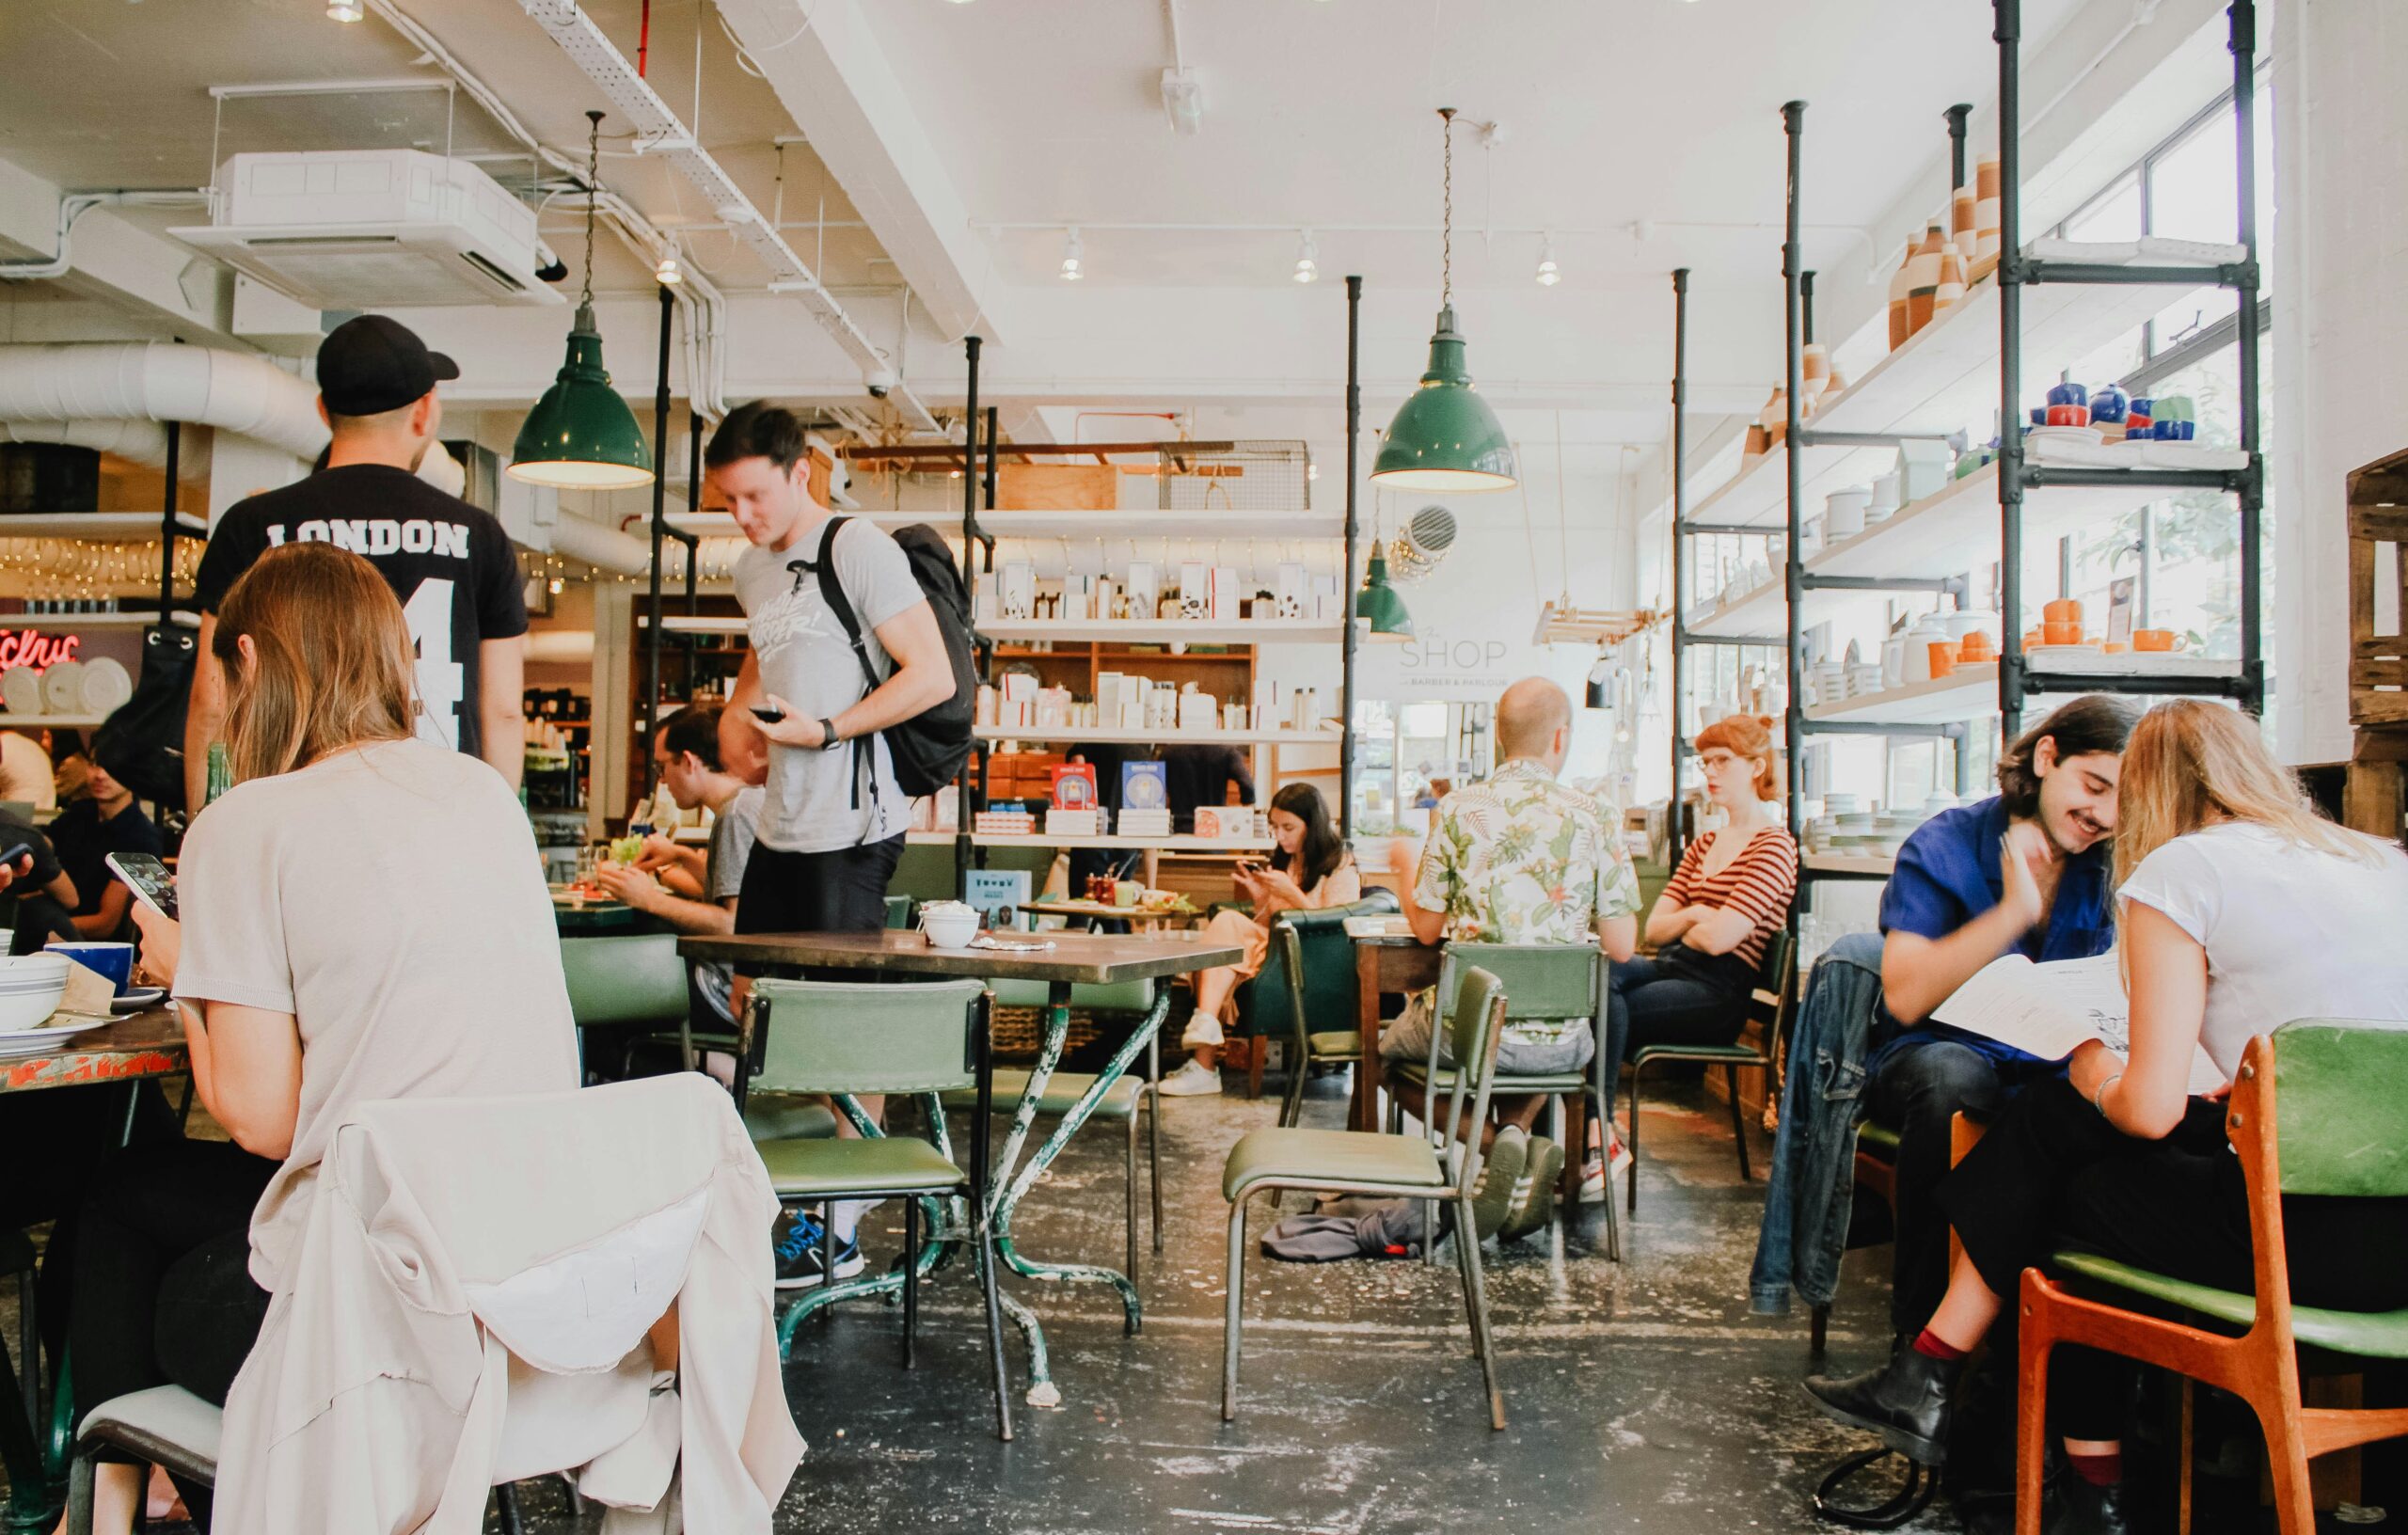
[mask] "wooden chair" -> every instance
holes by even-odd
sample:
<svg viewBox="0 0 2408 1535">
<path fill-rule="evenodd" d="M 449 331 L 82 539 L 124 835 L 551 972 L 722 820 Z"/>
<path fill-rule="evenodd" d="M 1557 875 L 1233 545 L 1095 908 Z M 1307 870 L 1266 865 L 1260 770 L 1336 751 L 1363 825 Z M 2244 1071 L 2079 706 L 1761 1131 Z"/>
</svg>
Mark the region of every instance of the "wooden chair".
<svg viewBox="0 0 2408 1535">
<path fill-rule="evenodd" d="M 2393 1198 L 2408 1196 L 2408 1034 L 2392 1025 L 2311 1019 L 2290 1023 L 2250 1042 L 2234 1084 L 2226 1124 L 2247 1187 L 2255 1274 L 2255 1295 L 2190 1283 L 2082 1252 L 2058 1253 L 2051 1266 L 2079 1279 L 2184 1312 L 2207 1324 L 2196 1327 L 2077 1296 L 2036 1268 L 2024 1271 L 2020 1290 L 2018 1535 L 2039 1535 L 2049 1357 L 2056 1345 L 2081 1344 L 2176 1371 L 2185 1377 L 2181 1417 L 2179 1528 L 2191 1528 L 2192 1382 L 2203 1382 L 2244 1399 L 2258 1416 L 2268 1450 L 2281 1535 L 2313 1535 L 2316 1525 L 2306 1462 L 2315 1457 L 2408 1432 L 2408 1409 L 2359 1410 L 2303 1406 L 2302 1350 L 2343 1359 L 2408 1359 L 2408 1309 L 2367 1314 L 2295 1306 L 2290 1296 L 2281 1202 L 2283 1195 Z"/>
</svg>

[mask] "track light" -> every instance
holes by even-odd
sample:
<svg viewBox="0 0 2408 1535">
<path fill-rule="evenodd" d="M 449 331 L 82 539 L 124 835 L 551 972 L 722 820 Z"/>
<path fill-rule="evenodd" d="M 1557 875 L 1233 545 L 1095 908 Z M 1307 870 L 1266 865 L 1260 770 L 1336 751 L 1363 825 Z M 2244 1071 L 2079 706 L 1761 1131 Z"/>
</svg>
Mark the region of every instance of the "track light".
<svg viewBox="0 0 2408 1535">
<path fill-rule="evenodd" d="M 656 281 L 664 286 L 675 286 L 683 282 L 683 275 L 678 257 L 678 249 L 674 237 L 671 236 L 666 242 L 656 267 Z"/>
<path fill-rule="evenodd" d="M 1072 227 L 1068 231 L 1059 271 L 1059 277 L 1065 281 L 1082 280 L 1085 275 L 1083 268 L 1083 245 L 1078 229 Z"/>
<path fill-rule="evenodd" d="M 1305 231 L 1300 234 L 1298 254 L 1293 273 L 1293 280 L 1301 284 L 1314 282 L 1318 275 L 1316 245 L 1309 231 Z"/>
<path fill-rule="evenodd" d="M 1543 238 L 1542 248 L 1536 273 L 1536 281 L 1543 286 L 1555 286 L 1560 279 L 1560 266 L 1554 255 L 1551 234 Z"/>
<path fill-rule="evenodd" d="M 356 23 L 365 19 L 365 0 L 328 0 L 326 14 L 328 18 L 340 23 Z"/>
</svg>

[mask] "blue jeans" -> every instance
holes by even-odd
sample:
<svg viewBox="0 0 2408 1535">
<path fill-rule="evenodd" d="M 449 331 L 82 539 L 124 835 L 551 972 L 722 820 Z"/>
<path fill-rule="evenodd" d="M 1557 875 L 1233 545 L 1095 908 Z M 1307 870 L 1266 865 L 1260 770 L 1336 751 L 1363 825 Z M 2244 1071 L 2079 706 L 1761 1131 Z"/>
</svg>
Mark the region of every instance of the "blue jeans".
<svg viewBox="0 0 2408 1535">
<path fill-rule="evenodd" d="M 1617 1081 L 1633 1046 L 1685 1044 L 1727 1045 L 1735 1041 L 1745 1025 L 1752 970 L 1730 956 L 1701 956 L 1675 944 L 1655 957 L 1611 962 L 1608 987 L 1607 1046 L 1603 1080 L 1609 1084 Z"/>
</svg>

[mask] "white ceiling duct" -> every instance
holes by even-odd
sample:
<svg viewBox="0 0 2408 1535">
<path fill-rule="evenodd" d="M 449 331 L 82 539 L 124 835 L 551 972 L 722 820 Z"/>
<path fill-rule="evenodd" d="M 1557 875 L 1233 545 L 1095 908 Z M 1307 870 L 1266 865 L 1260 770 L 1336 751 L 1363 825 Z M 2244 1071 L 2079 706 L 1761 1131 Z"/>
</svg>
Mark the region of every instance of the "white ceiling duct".
<svg viewBox="0 0 2408 1535">
<path fill-rule="evenodd" d="M 315 387 L 260 356 L 209 348 L 157 342 L 0 345 L 0 422 L 144 420 L 205 425 L 248 436 L 312 461 L 328 441 L 327 428 L 318 415 Z"/>
<path fill-rule="evenodd" d="M 142 419 L 119 419 L 44 421 L 0 421 L 0 442 L 44 443 L 86 448 L 149 467 L 164 468 L 166 461 L 166 429 L 162 423 Z M 207 473 L 211 459 L 211 435 L 196 433 L 183 435 L 179 444 L 178 475 L 198 478 Z"/>
<path fill-rule="evenodd" d="M 549 529 L 551 551 L 615 574 L 631 576 L 645 573 L 650 567 L 650 544 L 601 523 L 564 513 Z"/>
</svg>

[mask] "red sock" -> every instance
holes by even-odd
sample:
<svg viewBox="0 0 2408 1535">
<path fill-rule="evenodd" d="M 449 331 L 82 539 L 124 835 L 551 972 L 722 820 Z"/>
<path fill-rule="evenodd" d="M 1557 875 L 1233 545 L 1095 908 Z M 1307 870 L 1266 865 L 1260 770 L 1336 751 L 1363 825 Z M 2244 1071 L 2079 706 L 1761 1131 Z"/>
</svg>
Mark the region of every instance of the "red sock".
<svg viewBox="0 0 2408 1535">
<path fill-rule="evenodd" d="M 1956 1348 L 1939 1337 L 1927 1328 L 1919 1333 L 1912 1345 L 1914 1352 L 1944 1362 L 1957 1361 L 1966 1357 L 1966 1351 Z"/>
<path fill-rule="evenodd" d="M 2067 1454 L 2067 1461 L 2072 1470 L 2085 1481 L 2095 1486 L 2104 1487 L 2118 1484 L 2122 1479 L 2122 1457 L 2119 1450 L 2099 1454 Z"/>
</svg>

